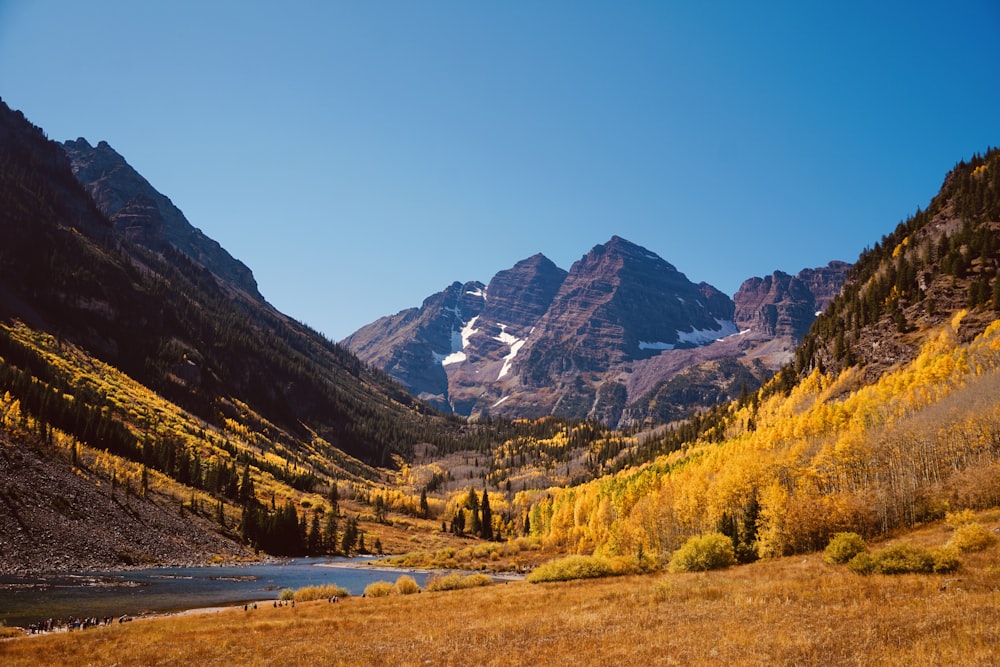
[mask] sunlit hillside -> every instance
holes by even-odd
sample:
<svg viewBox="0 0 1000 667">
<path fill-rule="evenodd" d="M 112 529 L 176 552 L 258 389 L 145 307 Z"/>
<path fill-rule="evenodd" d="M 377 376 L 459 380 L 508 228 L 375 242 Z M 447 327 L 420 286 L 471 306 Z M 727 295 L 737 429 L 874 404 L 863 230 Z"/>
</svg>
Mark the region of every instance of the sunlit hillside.
<svg viewBox="0 0 1000 667">
<path fill-rule="evenodd" d="M 957 165 L 927 211 L 920 211 L 862 255 L 842 293 L 819 318 L 800 349 L 797 364 L 782 371 L 767 385 L 727 406 L 719 406 L 660 440 L 662 455 L 648 464 L 579 486 L 522 492 L 513 502 L 524 515 L 531 534 L 551 546 L 577 552 L 645 559 L 662 566 L 687 538 L 716 530 L 730 536 L 742 561 L 822 549 L 836 531 L 852 531 L 875 538 L 943 516 L 949 510 L 1000 505 L 1000 322 L 994 320 L 1000 310 L 1000 250 L 995 242 L 1000 213 L 1000 150 Z"/>
<path fill-rule="evenodd" d="M 1000 322 L 968 344 L 959 343 L 960 315 L 927 342 L 916 360 L 870 385 L 859 386 L 857 369 L 847 369 L 834 378 L 815 371 L 787 395 L 780 393 L 728 407 L 722 442 L 699 440 L 648 465 L 581 486 L 520 494 L 516 501 L 528 512 L 532 534 L 573 551 L 614 555 L 655 554 L 662 562 L 691 535 L 719 529 L 761 557 L 821 549 L 835 532 L 849 530 L 873 537 L 943 516 L 948 509 L 989 507 L 1000 503 L 1000 433 Z"/>
</svg>

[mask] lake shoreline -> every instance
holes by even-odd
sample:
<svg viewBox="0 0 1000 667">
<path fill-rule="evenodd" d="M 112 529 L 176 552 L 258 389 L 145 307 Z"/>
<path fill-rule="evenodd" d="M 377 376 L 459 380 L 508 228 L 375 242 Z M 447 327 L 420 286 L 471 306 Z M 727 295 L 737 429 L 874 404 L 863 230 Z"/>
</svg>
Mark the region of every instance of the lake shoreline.
<svg viewBox="0 0 1000 667">
<path fill-rule="evenodd" d="M 355 569 L 361 566 L 367 567 L 374 571 L 379 571 L 402 574 L 444 575 L 457 573 L 462 574 L 484 574 L 495 579 L 514 581 L 524 580 L 526 575 L 516 572 L 488 570 L 469 570 L 458 568 L 445 568 L 402 566 L 390 564 L 385 564 L 374 558 L 362 561 L 317 563 L 316 565 L 320 567 Z"/>
<path fill-rule="evenodd" d="M 278 599 L 284 591 L 331 584 L 346 588 L 354 596 L 361 596 L 367 584 L 396 578 L 403 574 L 414 575 L 422 589 L 429 578 L 454 574 L 483 574 L 500 583 L 524 579 L 520 573 L 398 566 L 368 556 L 346 559 L 285 559 L 269 557 L 255 562 L 217 562 L 168 568 L 154 566 L 43 574 L 20 577 L 8 575 L 0 578 L 0 591 L 6 591 L 0 610 L 0 622 L 11 628 L 43 627 L 55 618 L 59 631 L 66 631 L 70 619 L 99 619 L 98 627 L 107 627 L 104 619 L 137 619 L 184 613 L 204 613 L 256 603 L 265 605 Z"/>
</svg>

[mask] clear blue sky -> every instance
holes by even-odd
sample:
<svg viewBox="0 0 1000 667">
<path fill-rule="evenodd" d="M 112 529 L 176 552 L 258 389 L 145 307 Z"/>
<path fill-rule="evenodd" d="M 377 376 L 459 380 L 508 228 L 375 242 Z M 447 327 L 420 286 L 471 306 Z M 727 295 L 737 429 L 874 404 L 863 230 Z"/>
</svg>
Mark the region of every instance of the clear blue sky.
<svg viewBox="0 0 1000 667">
<path fill-rule="evenodd" d="M 953 164 L 1000 142 L 1000 0 L 795 2 L 535 2 L 253 2 L 0 0 L 0 96 L 56 139 L 106 140 L 204 231 L 252 268 L 264 296 L 280 309 L 337 340 L 380 316 L 414 305 L 455 280 L 487 280 L 519 260 L 541 251 L 563 268 L 615 234 L 649 248 L 689 276 L 733 294 L 744 278 L 823 264 L 832 259 L 852 260 L 935 194 Z"/>
</svg>

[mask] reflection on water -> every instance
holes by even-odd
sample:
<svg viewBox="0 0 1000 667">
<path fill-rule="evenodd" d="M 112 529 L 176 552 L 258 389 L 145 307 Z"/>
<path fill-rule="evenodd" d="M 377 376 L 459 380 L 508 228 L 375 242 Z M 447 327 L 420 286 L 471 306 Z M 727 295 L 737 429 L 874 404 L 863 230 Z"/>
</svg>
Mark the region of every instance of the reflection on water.
<svg viewBox="0 0 1000 667">
<path fill-rule="evenodd" d="M 359 596 L 368 584 L 380 580 L 394 581 L 400 574 L 365 565 L 364 559 L 303 558 L 275 564 L 236 566 L 220 566 L 165 568 L 132 571 L 76 573 L 30 577 L 0 577 L 0 620 L 10 626 L 24 626 L 46 619 L 66 619 L 72 617 L 113 617 L 226 605 L 244 602 L 276 599 L 283 589 L 335 583 Z M 422 587 L 428 574 L 412 573 Z"/>
</svg>

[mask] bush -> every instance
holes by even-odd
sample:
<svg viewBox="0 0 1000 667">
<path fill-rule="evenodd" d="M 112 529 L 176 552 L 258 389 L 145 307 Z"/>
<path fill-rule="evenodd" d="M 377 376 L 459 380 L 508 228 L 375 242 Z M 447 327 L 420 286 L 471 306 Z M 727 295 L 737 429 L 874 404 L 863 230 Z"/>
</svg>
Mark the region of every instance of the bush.
<svg viewBox="0 0 1000 667">
<path fill-rule="evenodd" d="M 415 594 L 420 592 L 420 587 L 413 578 L 408 575 L 401 575 L 397 580 L 395 584 L 395 589 L 398 594 L 403 595 Z"/>
<path fill-rule="evenodd" d="M 961 562 L 957 550 L 952 548 L 947 547 L 942 549 L 933 550 L 932 553 L 934 557 L 934 572 L 941 574 L 953 572 L 960 568 Z"/>
<path fill-rule="evenodd" d="M 865 575 L 871 574 L 875 572 L 876 564 L 875 558 L 868 552 L 860 552 L 853 557 L 847 564 L 847 568 L 853 572 Z"/>
<path fill-rule="evenodd" d="M 690 538 L 674 554 L 668 566 L 668 571 L 676 573 L 680 572 L 703 571 L 728 567 L 736 563 L 735 554 L 733 544 L 729 537 L 721 533 L 714 532 Z"/>
<path fill-rule="evenodd" d="M 930 550 L 903 544 L 889 546 L 875 553 L 861 552 L 851 559 L 847 565 L 850 570 L 860 574 L 946 573 L 955 571 L 960 565 L 960 561 L 955 550 L 947 548 Z"/>
<path fill-rule="evenodd" d="M 378 581 L 368 584 L 364 590 L 364 597 L 383 597 L 391 595 L 396 590 L 393 583 L 386 581 Z"/>
<path fill-rule="evenodd" d="M 883 574 L 926 573 L 934 572 L 934 558 L 928 550 L 905 544 L 898 544 L 889 546 L 874 554 L 877 572 Z"/>
<path fill-rule="evenodd" d="M 279 600 L 284 601 L 290 601 L 295 599 L 295 590 L 288 588 L 282 590 L 279 596 Z"/>
<path fill-rule="evenodd" d="M 825 550 L 823 558 L 827 563 L 836 564 L 842 564 L 847 563 L 857 555 L 867 551 L 867 547 L 862 537 L 856 533 L 846 532 L 834 534 Z"/>
<path fill-rule="evenodd" d="M 451 574 L 447 575 L 432 577 L 427 581 L 426 590 L 431 591 L 442 591 L 462 589 L 474 587 L 490 585 L 493 583 L 493 579 L 487 575 L 483 574 L 472 574 L 464 576 L 460 574 Z"/>
<path fill-rule="evenodd" d="M 349 590 L 333 584 L 325 584 L 318 586 L 310 586 L 299 589 L 294 592 L 294 600 L 298 602 L 304 602 L 327 599 L 334 597 L 342 598 L 350 596 Z"/>
<path fill-rule="evenodd" d="M 945 523 L 954 529 L 958 529 L 962 526 L 975 522 L 976 514 L 970 509 L 966 509 L 958 512 L 947 512 L 945 516 Z"/>
<path fill-rule="evenodd" d="M 997 542 L 997 537 L 983 526 L 976 522 L 960 524 L 955 530 L 954 534 L 946 546 L 961 552 L 973 552 L 985 550 Z"/>
<path fill-rule="evenodd" d="M 573 555 L 549 561 L 541 565 L 530 573 L 527 577 L 528 582 L 535 583 L 606 577 L 624 574 L 626 570 L 619 564 L 596 556 Z"/>
</svg>

